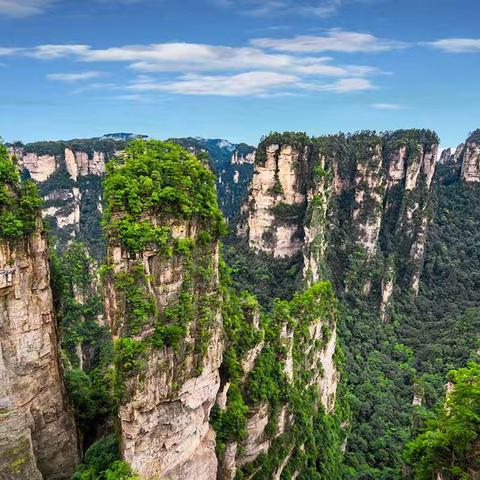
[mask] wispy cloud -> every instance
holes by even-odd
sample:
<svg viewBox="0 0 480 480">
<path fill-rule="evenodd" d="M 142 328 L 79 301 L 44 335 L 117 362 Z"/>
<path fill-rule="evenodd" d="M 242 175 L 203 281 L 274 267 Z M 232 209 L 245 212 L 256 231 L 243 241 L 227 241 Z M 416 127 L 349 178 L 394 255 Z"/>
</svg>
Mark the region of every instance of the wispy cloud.
<svg viewBox="0 0 480 480">
<path fill-rule="evenodd" d="M 250 41 L 254 46 L 266 49 L 270 49 L 283 52 L 309 53 L 318 52 L 344 52 L 348 53 L 367 52 L 380 52 L 405 48 L 409 45 L 404 42 L 379 38 L 369 33 L 350 32 L 337 29 L 331 29 L 324 35 L 297 36 L 290 38 L 261 38 Z"/>
<path fill-rule="evenodd" d="M 242 14 L 253 16 L 264 16 L 272 14 L 278 15 L 285 15 L 316 16 L 322 18 L 326 18 L 331 16 L 337 14 L 341 6 L 345 4 L 346 0 L 213 0 L 209 1 L 218 7 L 233 9 Z M 358 0 L 347 0 L 349 3 L 360 1 Z"/>
<path fill-rule="evenodd" d="M 444 39 L 440 39 L 432 42 L 425 42 L 424 44 L 449 53 L 480 53 L 480 38 L 448 38 Z"/>
<path fill-rule="evenodd" d="M 372 103 L 374 104 L 370 104 L 371 108 L 382 110 L 399 110 L 404 108 L 404 106 L 400 104 L 392 103 Z"/>
<path fill-rule="evenodd" d="M 97 49 L 85 44 L 45 44 L 27 48 L 0 48 L 0 56 L 21 56 L 45 62 L 62 60 L 85 64 L 102 64 L 102 70 L 106 71 L 106 65 L 110 63 L 124 64 L 136 79 L 125 89 L 140 91 L 162 91 L 175 94 L 237 96 L 254 95 L 258 96 L 296 94 L 309 91 L 341 93 L 368 90 L 376 87 L 369 78 L 383 73 L 377 66 L 340 63 L 330 56 L 322 55 L 321 52 L 356 52 L 385 51 L 404 47 L 400 42 L 378 38 L 371 34 L 330 30 L 322 36 L 302 36 L 289 39 L 254 39 L 244 46 L 214 45 L 182 42 L 153 44 L 113 46 L 107 48 Z M 105 74 L 92 69 L 88 71 L 52 73 L 46 77 L 50 80 L 81 84 L 74 93 L 93 88 L 110 88 L 108 83 L 83 83 Z M 116 85 L 111 89 L 123 88 Z"/>
<path fill-rule="evenodd" d="M 18 48 L 2 47 L 0 47 L 0 57 L 14 56 L 22 52 L 22 49 Z"/>
<path fill-rule="evenodd" d="M 90 80 L 94 78 L 97 78 L 103 75 L 101 72 L 93 71 L 85 71 L 87 72 L 71 73 L 58 73 L 48 74 L 47 77 L 50 80 L 66 82 L 76 82 L 81 81 Z"/>
<path fill-rule="evenodd" d="M 0 16 L 17 17 L 28 17 L 45 13 L 53 6 L 62 2 L 62 0 L 0 0 Z M 89 0 L 93 3 L 106 5 L 114 7 L 116 5 L 129 5 L 139 3 L 145 0 Z"/>
<path fill-rule="evenodd" d="M 88 54 L 91 49 L 89 45 L 60 44 L 44 44 L 28 49 L 21 49 L 20 53 L 27 56 L 43 60 L 50 60 L 69 57 L 81 57 Z"/>
<path fill-rule="evenodd" d="M 215 76 L 195 75 L 184 75 L 179 79 L 174 81 L 160 82 L 142 82 L 131 84 L 130 89 L 138 91 L 164 91 L 178 94 L 191 95 L 208 95 L 235 96 L 258 95 L 267 93 L 269 90 L 281 87 L 290 86 L 300 80 L 297 76 L 272 72 L 264 72 L 259 71 L 230 75 L 219 75 Z"/>
<path fill-rule="evenodd" d="M 261 71 L 231 75 L 213 76 L 192 74 L 183 76 L 175 81 L 138 81 L 130 85 L 129 89 L 142 92 L 161 91 L 185 95 L 247 96 L 271 97 L 297 94 L 303 91 L 329 92 L 340 93 L 355 92 L 375 89 L 374 85 L 369 80 L 360 78 L 340 79 L 331 83 L 320 83 L 304 82 L 300 76 Z"/>
<path fill-rule="evenodd" d="M 311 84 L 307 83 L 300 85 L 307 90 L 311 90 L 315 91 L 326 92 L 343 93 L 356 92 L 369 90 L 373 90 L 376 88 L 368 79 L 356 78 L 349 79 L 340 79 L 334 82 L 325 84 L 319 83 Z"/>
<path fill-rule="evenodd" d="M 150 97 L 148 97 L 141 94 L 127 94 L 123 95 L 119 95 L 111 97 L 108 98 L 112 100 L 125 101 L 136 103 L 150 103 L 154 100 Z"/>
<path fill-rule="evenodd" d="M 25 17 L 35 15 L 42 13 L 50 6 L 55 3 L 56 0 L 0 0 L 0 16 Z"/>
<path fill-rule="evenodd" d="M 41 45 L 28 49 L 19 49 L 15 53 L 43 60 L 67 58 L 85 62 L 120 62 L 127 63 L 131 69 L 145 73 L 162 72 L 199 72 L 261 70 L 288 71 L 293 73 L 332 76 L 364 76 L 378 73 L 378 69 L 372 66 L 332 64 L 333 58 L 326 56 L 303 55 L 305 52 L 317 50 L 358 51 L 374 51 L 392 49 L 396 43 L 378 39 L 368 34 L 356 34 L 351 32 L 329 31 L 329 45 L 320 39 L 326 37 L 297 37 L 289 40 L 267 39 L 256 39 L 251 41 L 254 46 L 238 47 L 190 43 L 171 43 L 140 45 L 130 45 L 100 49 L 94 49 L 87 45 L 69 45 L 55 44 Z M 369 40 L 356 40 L 356 44 L 342 43 L 347 35 L 351 37 L 355 35 L 368 36 Z M 263 45 L 275 51 L 269 52 L 259 47 Z M 291 50 L 287 53 L 276 50 Z M 15 52 L 5 52 L 13 56 Z M 312 38 L 316 41 L 314 46 Z"/>
<path fill-rule="evenodd" d="M 344 2 L 341 0 L 328 0 L 330 1 L 318 2 L 311 5 L 300 6 L 298 13 L 305 15 L 315 16 L 322 18 L 327 18 L 337 14 L 340 8 Z"/>
</svg>

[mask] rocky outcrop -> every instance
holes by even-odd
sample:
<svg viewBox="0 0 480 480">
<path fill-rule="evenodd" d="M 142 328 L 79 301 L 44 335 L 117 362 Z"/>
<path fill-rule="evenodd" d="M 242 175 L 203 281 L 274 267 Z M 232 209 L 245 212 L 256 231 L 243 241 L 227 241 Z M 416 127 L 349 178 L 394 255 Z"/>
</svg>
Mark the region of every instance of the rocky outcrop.
<svg viewBox="0 0 480 480">
<path fill-rule="evenodd" d="M 220 385 L 219 369 L 223 351 L 220 310 L 212 305 L 218 304 L 218 245 L 214 243 L 192 253 L 196 266 L 211 269 L 213 276 L 209 282 L 195 281 L 189 286 L 193 272 L 190 258 L 177 256 L 171 260 L 154 251 L 147 250 L 133 257 L 120 245 L 109 244 L 108 259 L 112 272 L 106 285 L 106 313 L 113 335 L 121 338 L 129 334 L 128 294 L 119 287 L 119 279 L 140 269 L 145 273 L 141 275 L 142 292 L 154 303 L 158 317 L 150 318 L 132 338 L 146 345 L 140 371 L 125 378 L 125 393 L 119 411 L 122 436 L 122 456 L 142 478 L 209 480 L 216 477 L 215 435 L 209 421 L 210 411 L 214 404 Z M 154 331 L 156 318 L 162 318 L 168 310 L 178 305 L 180 301 L 188 302 L 192 309 L 192 318 L 180 318 L 185 324 L 186 331 L 176 345 L 153 346 L 147 340 Z M 197 240 L 200 226 L 197 222 L 185 223 L 171 223 L 175 238 Z M 209 309 L 208 318 L 204 317 L 203 309 Z"/>
<path fill-rule="evenodd" d="M 0 478 L 21 480 L 64 479 L 70 477 L 78 459 L 76 435 L 76 429 L 71 409 L 66 399 L 59 359 L 58 343 L 50 284 L 47 246 L 44 234 L 39 226 L 34 234 L 22 240 L 0 243 L 0 417 Z"/>
<path fill-rule="evenodd" d="M 56 156 L 47 154 L 43 155 L 40 155 L 34 152 L 26 152 L 21 148 L 15 148 L 13 151 L 20 165 L 27 170 L 33 179 L 39 182 L 44 182 L 55 172 L 58 167 L 58 160 Z"/>
<path fill-rule="evenodd" d="M 461 143 L 452 154 L 452 149 L 448 148 L 443 151 L 439 160 L 439 164 L 446 167 L 445 171 L 458 176 L 467 183 L 475 183 L 480 182 L 480 128 L 471 133 L 464 143 Z"/>
<path fill-rule="evenodd" d="M 108 245 L 105 284 L 105 313 L 114 341 L 115 389 L 119 398 L 119 420 L 121 436 L 121 456 L 143 480 L 185 480 L 190 479 L 209 480 L 216 477 L 218 465 L 215 448 L 215 433 L 210 422 L 210 413 L 215 403 L 220 386 L 220 369 L 224 347 L 222 316 L 223 289 L 220 284 L 219 234 L 224 221 L 215 200 L 215 178 L 202 161 L 171 142 L 148 141 L 142 144 L 128 146 L 105 180 L 105 197 L 108 208 Z M 152 179 L 141 203 L 137 203 L 133 212 L 131 202 L 119 200 L 117 178 L 130 179 L 124 190 L 126 196 L 134 193 L 136 186 L 141 188 L 147 175 Z M 135 161 L 140 150 L 146 159 L 144 165 Z M 170 192 L 181 192 L 178 198 Z M 137 183 L 142 174 L 142 183 Z"/>
<path fill-rule="evenodd" d="M 480 142 L 472 141 L 467 142 L 463 150 L 463 159 L 462 163 L 461 176 L 465 182 L 480 182 Z"/>
<path fill-rule="evenodd" d="M 336 348 L 335 310 L 326 284 L 316 284 L 305 293 L 305 297 L 299 296 L 296 305 L 303 305 L 298 312 L 295 306 L 290 306 L 293 322 L 285 322 L 280 312 L 274 313 L 268 322 L 274 328 L 275 336 L 267 340 L 261 334 L 259 343 L 239 359 L 243 369 L 242 381 L 233 388 L 228 382 L 217 397 L 217 405 L 229 419 L 229 409 L 234 408 L 229 401 L 223 401 L 226 395 L 229 399 L 228 389 L 235 388 L 244 396 L 248 409 L 243 435 L 226 442 L 220 449 L 218 480 L 233 480 L 237 474 L 252 478 L 277 478 L 291 461 L 301 473 L 306 467 L 303 456 L 306 430 L 296 424 L 302 420 L 298 417 L 304 408 L 310 408 L 310 415 L 324 411 L 326 416 L 335 415 L 336 394 L 339 377 L 334 355 Z M 249 397 L 249 392 L 269 387 L 255 383 L 272 381 L 267 376 L 259 380 L 266 357 L 272 362 L 272 351 L 276 351 L 278 366 L 271 366 L 282 371 L 282 379 L 277 378 L 281 401 L 272 394 L 259 402 Z M 316 314 L 302 302 L 313 295 L 323 311 Z M 253 354 L 257 357 L 254 363 L 244 361 Z M 297 394 L 305 398 L 305 403 L 299 406 Z M 333 424 L 323 426 L 327 431 Z M 331 444 L 332 452 L 337 446 Z"/>
<path fill-rule="evenodd" d="M 102 175 L 105 171 L 105 164 L 111 154 L 105 146 L 105 150 L 88 152 L 76 150 L 74 146 L 64 148 L 62 152 L 50 154 L 42 154 L 30 150 L 35 149 L 35 144 L 30 144 L 25 147 L 15 147 L 10 150 L 16 157 L 20 166 L 28 171 L 32 179 L 38 182 L 45 182 L 59 169 L 64 167 L 72 180 L 76 182 L 80 176 L 93 175 Z M 59 146 L 57 146 L 54 151 L 57 150 Z M 40 147 L 37 148 L 41 151 Z"/>
<path fill-rule="evenodd" d="M 301 134 L 272 135 L 258 147 L 256 164 L 248 201 L 244 203 L 242 217 L 238 227 L 238 236 L 246 238 L 251 248 L 268 253 L 274 257 L 293 257 L 301 251 L 303 255 L 303 273 L 307 281 L 333 277 L 339 288 L 349 290 L 351 286 L 360 284 L 363 296 L 380 291 L 377 300 L 383 317 L 387 317 L 387 307 L 396 282 L 406 284 L 415 291 L 418 289 L 428 228 L 428 208 L 431 197 L 430 193 L 438 149 L 438 140 L 433 132 L 412 130 L 394 132 L 381 135 L 367 132 L 351 135 L 339 135 L 310 140 Z M 375 279 L 368 270 L 380 262 L 390 266 L 385 277 Z M 410 269 L 406 269 L 395 262 L 405 262 L 407 257 Z M 356 279 L 350 286 L 350 273 L 354 268 Z M 365 263 L 363 271 L 358 270 L 358 263 L 362 258 Z M 471 148 L 466 158 L 473 158 L 475 150 Z"/>
<path fill-rule="evenodd" d="M 305 170 L 308 160 L 309 150 L 307 145 L 303 148 L 295 148 L 290 145 L 269 143 L 261 147 L 264 151 L 261 160 L 257 161 L 248 199 L 243 208 L 243 216 L 239 229 L 239 234 L 247 236 L 250 247 L 271 254 L 276 258 L 292 256 L 301 251 L 303 244 L 303 240 L 297 221 L 300 216 L 295 213 L 303 209 L 306 195 L 305 184 L 302 174 Z M 280 210 L 284 215 L 277 215 Z"/>
</svg>

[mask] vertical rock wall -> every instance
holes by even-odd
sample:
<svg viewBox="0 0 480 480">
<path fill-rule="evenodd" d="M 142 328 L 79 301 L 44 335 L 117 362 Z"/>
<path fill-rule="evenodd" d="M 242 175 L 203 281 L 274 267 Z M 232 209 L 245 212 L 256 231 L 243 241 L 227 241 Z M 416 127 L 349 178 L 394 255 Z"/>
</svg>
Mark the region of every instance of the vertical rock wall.
<svg viewBox="0 0 480 480">
<path fill-rule="evenodd" d="M 70 477 L 78 460 L 76 430 L 72 413 L 66 399 L 59 359 L 58 343 L 50 284 L 47 246 L 44 234 L 39 226 L 36 232 L 24 240 L 0 242 L 0 469 L 0 478 L 16 480 L 65 479 Z"/>
<path fill-rule="evenodd" d="M 238 227 L 238 235 L 246 238 L 251 247 L 277 257 L 291 257 L 299 252 L 303 253 L 304 276 L 309 282 L 321 278 L 332 278 L 341 289 L 348 289 L 350 261 L 365 262 L 365 276 L 360 280 L 365 295 L 369 295 L 372 289 L 379 290 L 378 299 L 380 309 L 385 313 L 397 279 L 414 290 L 418 290 L 428 226 L 428 211 L 432 181 L 438 149 L 436 137 L 429 131 L 399 131 L 383 135 L 367 132 L 348 136 L 340 135 L 299 142 L 289 134 L 283 140 L 275 137 L 275 143 L 267 141 L 260 145 L 256 156 L 262 161 L 257 162 L 248 200 L 243 207 L 243 215 Z M 367 271 L 379 262 L 385 264 L 385 274 L 376 286 Z M 470 164 L 474 164 L 474 148 L 470 147 L 466 154 Z M 408 257 L 408 268 L 402 268 L 396 262 L 405 262 Z"/>
<path fill-rule="evenodd" d="M 302 250 L 303 240 L 297 212 L 303 210 L 306 195 L 305 186 L 305 180 L 302 176 L 308 161 L 309 149 L 307 145 L 303 148 L 295 148 L 290 145 L 272 143 L 259 147 L 264 149 L 262 160 L 256 163 L 254 176 L 251 185 L 247 202 L 243 208 L 243 216 L 239 229 L 240 234 L 247 235 L 250 247 L 272 254 L 275 258 L 292 256 Z M 284 213 L 280 221 L 276 212 Z"/>
<path fill-rule="evenodd" d="M 132 338 L 147 345 L 142 352 L 141 367 L 137 372 L 124 376 L 124 391 L 119 414 L 122 434 L 121 455 L 143 479 L 189 479 L 210 480 L 216 477 L 215 435 L 209 421 L 210 411 L 214 404 L 220 385 L 219 368 L 222 356 L 221 322 L 218 293 L 218 245 L 216 241 L 206 246 L 197 247 L 188 258 L 180 255 L 169 258 L 155 251 L 146 250 L 132 257 L 122 246 L 109 243 L 108 261 L 111 268 L 106 287 L 106 312 L 114 337 L 120 338 L 130 334 L 131 328 L 128 324 L 128 301 L 117 280 L 140 269 L 144 272 L 140 281 L 142 293 L 153 302 L 157 318 L 151 317 Z M 155 329 L 155 320 L 165 318 L 165 311 L 186 300 L 191 309 L 185 332 L 175 345 L 153 345 L 147 341 Z M 196 222 L 178 223 L 174 221 L 171 226 L 175 238 L 196 240 L 201 226 Z M 199 279 L 195 271 L 199 268 L 209 269 L 213 274 L 210 280 Z"/>
</svg>

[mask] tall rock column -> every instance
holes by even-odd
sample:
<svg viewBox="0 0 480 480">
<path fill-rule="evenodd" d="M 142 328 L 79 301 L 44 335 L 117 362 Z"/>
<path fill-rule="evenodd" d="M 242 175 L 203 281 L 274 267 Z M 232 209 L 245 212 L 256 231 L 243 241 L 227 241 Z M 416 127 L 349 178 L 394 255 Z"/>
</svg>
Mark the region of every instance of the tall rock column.
<svg viewBox="0 0 480 480">
<path fill-rule="evenodd" d="M 308 137 L 303 134 L 285 134 L 285 136 L 269 136 L 258 147 L 255 164 L 255 171 L 250 188 L 248 200 L 242 207 L 242 217 L 239 227 L 239 234 L 248 238 L 249 245 L 254 249 L 272 254 L 275 258 L 290 257 L 300 252 L 303 245 L 303 218 L 306 202 L 306 181 L 308 160 L 311 150 Z"/>
<path fill-rule="evenodd" d="M 32 480 L 69 478 L 73 471 L 78 457 L 75 425 L 72 413 L 67 401 L 59 361 L 58 342 L 53 307 L 47 245 L 37 209 L 39 202 L 32 182 L 21 183 L 12 160 L 8 159 L 4 148 L 0 146 L 0 161 L 1 165 L 0 188 L 2 195 L 0 206 L 0 472 L 1 479 Z"/>
<path fill-rule="evenodd" d="M 218 273 L 218 237 L 222 219 L 216 203 L 214 176 L 200 161 L 177 145 L 170 143 L 137 141 L 127 148 L 124 155 L 109 166 L 105 183 L 109 222 L 108 263 L 106 279 L 106 313 L 115 342 L 116 388 L 120 403 L 121 455 L 143 479 L 188 479 L 209 480 L 216 477 L 215 434 L 209 422 L 210 411 L 214 404 L 220 385 L 219 367 L 222 359 L 220 296 Z"/>
</svg>

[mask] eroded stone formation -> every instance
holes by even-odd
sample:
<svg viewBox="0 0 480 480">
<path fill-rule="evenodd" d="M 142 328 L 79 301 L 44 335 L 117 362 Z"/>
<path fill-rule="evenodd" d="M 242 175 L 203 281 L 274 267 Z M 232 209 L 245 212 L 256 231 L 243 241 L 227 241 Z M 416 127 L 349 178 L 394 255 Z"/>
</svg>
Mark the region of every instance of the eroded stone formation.
<svg viewBox="0 0 480 480">
<path fill-rule="evenodd" d="M 59 349 L 50 282 L 47 245 L 45 235 L 39 223 L 34 233 L 19 240 L 0 240 L 0 349 L 1 353 L 0 370 L 0 478 L 17 480 L 66 479 L 72 474 L 78 459 L 76 429 L 71 409 L 66 398 L 62 373 L 59 363 Z"/>
<path fill-rule="evenodd" d="M 143 213 L 139 216 L 130 216 L 129 201 L 115 203 L 116 187 L 106 190 L 110 218 L 105 297 L 106 314 L 115 342 L 116 391 L 119 399 L 122 456 L 142 478 L 208 480 L 216 477 L 215 433 L 208 420 L 220 386 L 219 370 L 223 349 L 218 265 L 219 261 L 218 228 L 221 216 L 215 201 L 214 177 L 200 161 L 172 143 L 153 142 L 144 146 L 137 144 L 126 150 L 125 166 L 119 161 L 117 173 L 113 170 L 106 182 L 139 182 L 139 188 L 145 188 Z M 180 196 L 158 200 L 162 195 L 175 190 Z M 130 241 L 137 239 L 137 231 L 147 240 L 140 245 Z M 124 193 L 134 199 L 136 192 L 128 185 Z M 147 175 L 158 179 L 157 183 L 148 182 Z M 145 168 L 137 158 L 147 158 Z M 165 214 L 166 209 L 175 210 L 176 214 Z M 137 167 L 143 174 L 131 173 Z"/>
<path fill-rule="evenodd" d="M 480 129 L 477 129 L 470 134 L 466 141 L 458 146 L 453 153 L 451 149 L 449 148 L 443 151 L 439 162 L 443 165 L 447 165 L 451 170 L 459 175 L 462 180 L 468 183 L 476 182 L 480 182 Z"/>
<path fill-rule="evenodd" d="M 398 280 L 415 291 L 418 289 L 428 225 L 428 206 L 439 141 L 433 132 L 412 130 L 380 135 L 368 132 L 351 135 L 340 135 L 310 139 L 302 134 L 275 135 L 266 138 L 257 151 L 257 162 L 249 198 L 244 207 L 237 233 L 247 239 L 251 247 L 277 257 L 290 257 L 302 251 L 304 276 L 309 282 L 322 278 L 332 278 L 342 290 L 348 290 L 348 273 L 352 260 L 365 263 L 365 274 L 373 264 L 383 263 L 385 272 L 378 285 L 373 285 L 370 276 L 359 279 L 367 296 L 374 290 L 378 293 L 379 306 L 385 316 L 390 297 Z M 407 263 L 409 268 L 403 268 L 399 262 Z"/>
<path fill-rule="evenodd" d="M 124 383 L 119 413 L 122 435 L 122 456 L 142 478 L 181 479 L 196 478 L 203 480 L 214 478 L 217 465 L 215 453 L 215 436 L 208 419 L 220 385 L 219 369 L 222 355 L 221 326 L 218 292 L 218 243 L 214 241 L 191 252 L 195 260 L 178 254 L 170 259 L 152 249 L 145 250 L 133 257 L 120 245 L 109 244 L 108 260 L 112 270 L 106 285 L 106 313 L 114 336 L 121 339 L 132 335 L 132 325 L 127 322 L 131 319 L 132 298 L 127 297 L 132 294 L 131 285 L 124 288 L 122 283 L 137 282 L 142 286 L 139 294 L 149 299 L 151 316 L 133 335 L 138 357 L 131 360 L 141 362 L 135 371 L 118 362 L 117 366 L 123 373 L 118 373 Z M 196 221 L 182 223 L 173 221 L 170 225 L 174 239 L 197 242 L 201 227 Z M 165 320 L 176 314 L 184 318 L 176 318 L 184 325 L 178 334 L 173 330 L 169 334 L 155 331 L 155 322 L 159 317 Z M 208 281 L 198 276 L 200 268 L 208 269 L 212 276 Z M 182 336 L 174 340 L 174 335 Z"/>
</svg>

